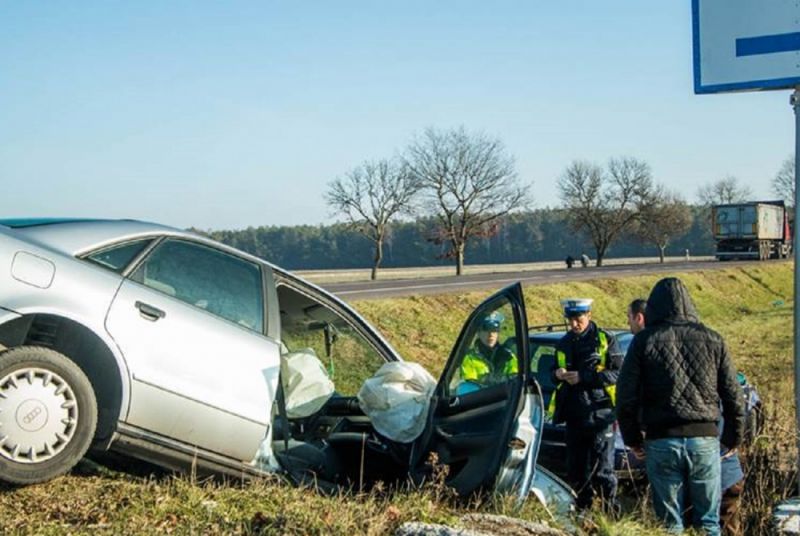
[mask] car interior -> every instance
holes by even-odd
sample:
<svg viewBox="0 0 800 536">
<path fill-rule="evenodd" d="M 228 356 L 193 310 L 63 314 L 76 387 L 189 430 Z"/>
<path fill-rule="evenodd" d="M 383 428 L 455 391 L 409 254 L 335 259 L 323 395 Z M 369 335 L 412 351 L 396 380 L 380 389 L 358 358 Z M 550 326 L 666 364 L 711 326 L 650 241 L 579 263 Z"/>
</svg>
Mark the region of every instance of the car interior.
<svg viewBox="0 0 800 536">
<path fill-rule="evenodd" d="M 362 383 L 376 372 L 386 360 L 334 308 L 334 304 L 327 304 L 285 281 L 277 286 L 280 311 L 282 352 L 285 356 L 297 351 L 316 356 L 335 388 L 320 409 L 309 415 L 289 418 L 285 408 L 292 394 L 281 386 L 273 417 L 274 426 L 272 447 L 277 459 L 295 480 L 333 489 L 337 486 L 366 488 L 378 481 L 394 481 L 407 475 L 408 447 L 391 441 L 377 433 L 360 407 L 356 395 Z"/>
</svg>

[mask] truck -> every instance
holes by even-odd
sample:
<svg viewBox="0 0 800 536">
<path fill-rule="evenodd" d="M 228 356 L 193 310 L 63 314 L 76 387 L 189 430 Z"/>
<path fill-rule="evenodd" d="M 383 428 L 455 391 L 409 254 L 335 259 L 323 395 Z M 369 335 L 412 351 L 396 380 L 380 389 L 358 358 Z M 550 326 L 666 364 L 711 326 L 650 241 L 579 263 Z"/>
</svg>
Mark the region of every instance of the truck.
<svg viewBox="0 0 800 536">
<path fill-rule="evenodd" d="M 715 257 L 719 260 L 746 259 L 762 260 L 787 258 L 792 252 L 792 231 L 784 201 L 758 201 L 730 204 L 712 205 L 712 229 L 716 247 Z"/>
</svg>

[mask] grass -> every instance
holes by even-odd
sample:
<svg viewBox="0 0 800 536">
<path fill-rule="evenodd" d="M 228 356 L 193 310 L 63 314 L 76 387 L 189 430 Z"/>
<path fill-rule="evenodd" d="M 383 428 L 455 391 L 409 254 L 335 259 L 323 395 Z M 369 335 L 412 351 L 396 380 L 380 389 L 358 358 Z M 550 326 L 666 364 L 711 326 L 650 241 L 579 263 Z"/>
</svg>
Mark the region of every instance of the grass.
<svg viewBox="0 0 800 536">
<path fill-rule="evenodd" d="M 691 293 L 703 322 L 723 335 L 738 368 L 757 386 L 764 401 L 766 424 L 755 445 L 741 453 L 747 477 L 747 487 L 742 502 L 746 534 L 764 533 L 768 528 L 774 502 L 793 494 L 797 478 L 795 469 L 797 456 L 794 408 L 792 339 L 792 265 L 788 263 L 765 265 L 755 263 L 750 267 L 679 274 Z M 356 307 L 383 330 L 400 353 L 408 359 L 420 362 L 434 374 L 438 375 L 462 324 L 471 310 L 486 297 L 486 293 L 477 293 L 356 302 Z M 626 306 L 635 297 L 647 297 L 652 286 L 664 275 L 655 275 L 538 286 L 526 289 L 526 306 L 529 326 L 562 322 L 559 300 L 570 295 L 594 298 L 594 319 L 604 327 L 624 327 Z M 649 529 L 637 524 L 646 510 L 634 502 L 627 513 L 634 518 L 615 524 L 610 534 L 647 534 Z"/>
<path fill-rule="evenodd" d="M 188 476 L 174 476 L 138 468 L 120 471 L 85 461 L 72 474 L 48 483 L 20 488 L 0 487 L 0 532 L 7 534 L 117 534 L 121 533 L 192 534 L 388 534 L 405 521 L 453 523 L 465 512 L 507 513 L 528 520 L 547 520 L 547 515 L 531 500 L 518 512 L 506 498 L 490 498 L 465 504 L 456 500 L 439 481 L 422 489 L 393 491 L 379 489 L 366 493 L 348 493 L 332 497 L 289 486 L 276 478 L 241 484 L 198 481 Z M 704 322 L 724 335 L 737 364 L 758 387 L 765 400 L 767 421 L 763 433 L 744 455 L 748 484 L 743 502 L 747 534 L 764 533 L 773 502 L 789 494 L 795 481 L 794 462 L 796 458 L 792 366 L 792 265 L 786 264 L 754 265 L 750 268 L 681 274 L 692 293 Z M 406 360 L 420 362 L 437 377 L 467 315 L 487 294 L 474 293 L 356 302 L 356 308 L 377 325 Z M 641 276 L 629 278 L 531 287 L 525 294 L 530 325 L 561 322 L 558 300 L 566 296 L 585 296 L 595 298 L 595 320 L 607 327 L 624 327 L 626 304 L 635 297 L 646 296 L 658 276 Z M 647 504 L 631 494 L 622 520 L 611 520 L 596 512 L 578 525 L 582 534 L 611 535 L 659 534 Z"/>
</svg>

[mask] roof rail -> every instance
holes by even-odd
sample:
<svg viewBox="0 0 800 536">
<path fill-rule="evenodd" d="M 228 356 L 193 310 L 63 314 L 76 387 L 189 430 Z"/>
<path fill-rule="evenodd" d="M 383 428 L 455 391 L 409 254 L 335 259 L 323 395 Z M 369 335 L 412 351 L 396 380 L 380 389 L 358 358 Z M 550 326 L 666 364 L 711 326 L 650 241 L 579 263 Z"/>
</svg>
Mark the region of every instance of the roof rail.
<svg viewBox="0 0 800 536">
<path fill-rule="evenodd" d="M 529 326 L 529 331 L 535 330 L 540 331 L 542 330 L 550 332 L 558 330 L 566 329 L 567 327 L 566 323 L 562 324 L 548 324 L 533 326 Z"/>
</svg>

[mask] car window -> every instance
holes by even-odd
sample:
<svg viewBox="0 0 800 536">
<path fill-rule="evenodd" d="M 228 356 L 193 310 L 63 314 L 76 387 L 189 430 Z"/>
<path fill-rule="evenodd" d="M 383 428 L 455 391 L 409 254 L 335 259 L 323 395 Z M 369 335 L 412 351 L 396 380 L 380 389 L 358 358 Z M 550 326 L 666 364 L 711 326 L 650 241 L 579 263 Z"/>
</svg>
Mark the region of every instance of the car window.
<svg viewBox="0 0 800 536">
<path fill-rule="evenodd" d="M 365 380 L 373 376 L 386 361 L 382 355 L 370 344 L 360 332 L 351 326 L 338 312 L 306 295 L 285 285 L 279 285 L 277 290 L 281 316 L 281 340 L 287 352 L 300 351 L 309 347 L 323 364 L 334 384 L 336 392 L 343 396 L 356 396 Z"/>
<path fill-rule="evenodd" d="M 89 261 L 120 274 L 134 259 L 140 253 L 152 242 L 152 239 L 148 238 L 123 243 L 104 248 L 85 257 Z"/>
<path fill-rule="evenodd" d="M 623 356 L 625 356 L 633 339 L 633 334 L 629 332 L 624 332 L 620 333 L 616 333 L 615 337 L 619 346 L 619 349 Z"/>
<path fill-rule="evenodd" d="M 554 344 L 538 342 L 534 340 L 530 340 L 531 364 L 531 372 L 533 373 L 542 389 L 543 395 L 551 392 L 555 387 L 552 376 L 552 372 L 556 363 L 556 349 Z"/>
<path fill-rule="evenodd" d="M 262 280 L 260 267 L 256 264 L 207 246 L 187 241 L 171 239 L 157 246 L 144 262 L 132 275 L 132 279 L 151 288 L 254 331 L 263 332 L 264 309 Z"/>
<path fill-rule="evenodd" d="M 456 366 L 452 368 L 447 382 L 449 394 L 463 395 L 515 379 L 519 370 L 518 354 L 516 342 L 517 334 L 513 307 L 504 296 L 487 304 L 478 311 L 466 329 L 466 334 L 456 351 L 457 359 Z"/>
</svg>

